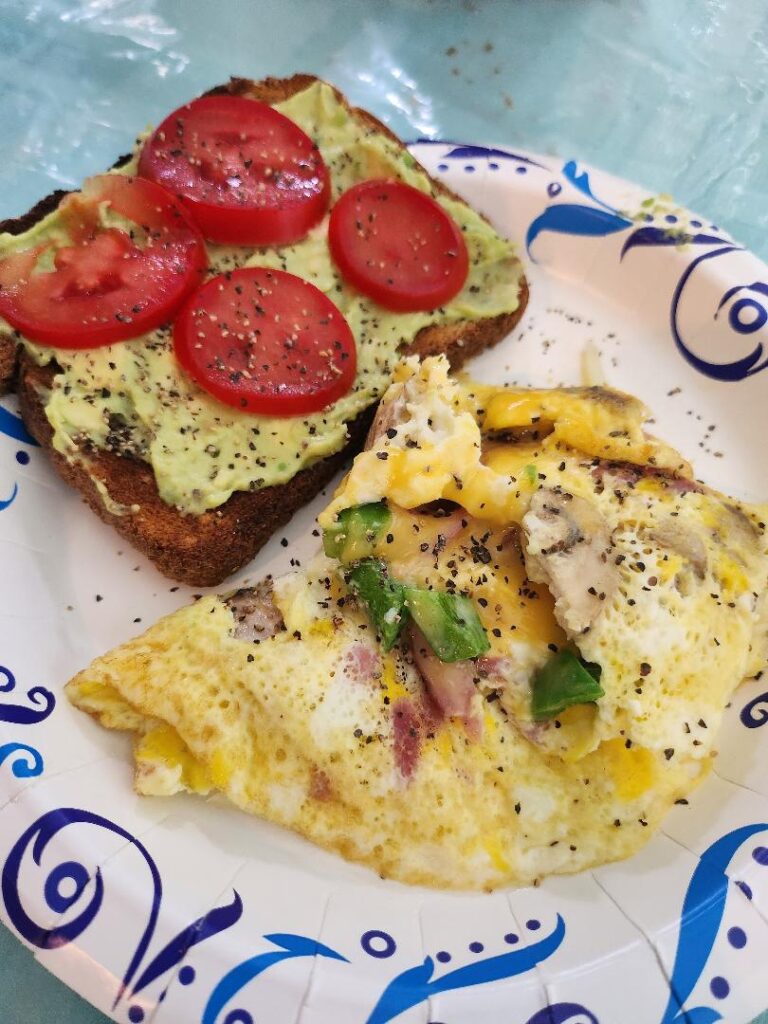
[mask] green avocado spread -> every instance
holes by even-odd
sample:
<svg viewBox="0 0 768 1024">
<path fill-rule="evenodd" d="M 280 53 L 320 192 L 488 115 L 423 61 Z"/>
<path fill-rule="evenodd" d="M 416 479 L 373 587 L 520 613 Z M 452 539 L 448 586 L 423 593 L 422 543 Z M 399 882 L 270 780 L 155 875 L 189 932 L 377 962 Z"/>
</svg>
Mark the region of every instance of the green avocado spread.
<svg viewBox="0 0 768 1024">
<path fill-rule="evenodd" d="M 384 393 L 399 352 L 426 325 L 490 317 L 517 309 L 520 269 L 513 247 L 466 204 L 438 194 L 436 198 L 463 230 L 470 257 L 469 275 L 461 292 L 447 306 L 428 312 L 397 314 L 383 309 L 345 284 L 331 261 L 327 241 L 327 218 L 299 243 L 287 247 L 260 249 L 207 244 L 211 273 L 252 265 L 278 267 L 311 281 L 331 298 L 346 318 L 357 342 L 357 374 L 352 390 L 324 411 L 300 417 L 284 418 L 248 415 L 216 401 L 188 378 L 175 359 L 169 326 L 131 340 L 96 349 L 68 351 L 22 342 L 40 365 L 54 360 L 61 369 L 46 400 L 46 415 L 54 430 L 53 444 L 59 452 L 88 466 L 88 445 L 141 459 L 152 465 L 162 500 L 186 513 L 198 514 L 221 505 L 234 493 L 287 482 L 302 468 L 342 449 L 347 437 L 346 425 Z M 430 181 L 410 155 L 380 131 L 373 130 L 338 101 L 329 85 L 318 82 L 276 106 L 315 140 L 330 170 L 334 199 L 356 182 L 375 177 L 395 177 L 431 193 Z M 21 236 L 0 235 L 0 256 L 50 238 L 66 243 L 58 212 L 53 212 Z M 135 159 L 119 170 L 126 174 L 135 169 Z M 108 209 L 102 215 L 115 222 Z"/>
</svg>

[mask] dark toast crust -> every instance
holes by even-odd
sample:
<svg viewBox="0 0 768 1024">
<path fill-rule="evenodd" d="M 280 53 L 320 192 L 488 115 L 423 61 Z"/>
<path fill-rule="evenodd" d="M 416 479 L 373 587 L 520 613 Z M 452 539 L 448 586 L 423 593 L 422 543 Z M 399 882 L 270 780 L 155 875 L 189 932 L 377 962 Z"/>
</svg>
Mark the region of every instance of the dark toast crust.
<svg viewBox="0 0 768 1024">
<path fill-rule="evenodd" d="M 56 372 L 55 365 L 40 368 L 26 353 L 19 354 L 13 336 L 0 334 L 0 394 L 15 382 L 24 423 L 38 442 L 48 450 L 56 469 L 63 479 L 79 490 L 93 511 L 147 556 L 167 576 L 193 586 L 215 586 L 248 562 L 278 528 L 321 490 L 350 456 L 360 449 L 375 409 L 367 410 L 348 426 L 350 438 L 343 450 L 304 469 L 286 484 L 233 494 L 222 506 L 198 516 L 183 514 L 160 498 L 151 465 L 94 448 L 87 453 L 90 473 L 78 462 L 70 462 L 51 447 L 53 432 L 45 413 L 45 398 Z M 475 321 L 425 327 L 405 352 L 422 356 L 444 353 L 456 369 L 471 357 L 498 342 L 514 328 L 524 312 L 528 298 L 527 282 L 521 277 L 519 305 L 513 313 Z M 210 92 L 246 94 L 272 104 L 299 92 L 316 80 L 313 76 L 298 74 L 288 79 L 270 78 L 258 83 L 236 78 Z M 0 223 L 0 230 L 20 234 L 57 206 L 65 193 L 58 191 L 42 200 L 24 216 Z M 107 510 L 91 474 L 101 479 L 114 503 L 127 509 L 120 515 Z M 367 112 L 353 107 L 356 115 L 399 142 L 389 129 Z M 454 195 L 438 181 L 435 186 L 445 194 Z"/>
<path fill-rule="evenodd" d="M 89 453 L 90 475 L 79 462 L 70 462 L 50 446 L 53 432 L 45 413 L 43 395 L 53 376 L 51 369 L 38 367 L 25 353 L 21 355 L 18 379 L 18 392 L 22 416 L 32 436 L 47 449 L 59 476 L 79 490 L 92 510 L 147 556 L 167 576 L 193 586 L 214 586 L 248 562 L 278 528 L 286 523 L 297 509 L 309 502 L 342 466 L 349 447 L 361 448 L 371 415 L 368 411 L 349 424 L 350 440 L 346 449 L 299 472 L 288 484 L 263 488 L 254 492 L 237 492 L 221 507 L 198 516 L 184 515 L 160 499 L 152 467 L 145 462 L 94 449 Z M 108 512 L 91 474 L 100 478 L 115 504 L 139 508 L 121 515 Z"/>
</svg>

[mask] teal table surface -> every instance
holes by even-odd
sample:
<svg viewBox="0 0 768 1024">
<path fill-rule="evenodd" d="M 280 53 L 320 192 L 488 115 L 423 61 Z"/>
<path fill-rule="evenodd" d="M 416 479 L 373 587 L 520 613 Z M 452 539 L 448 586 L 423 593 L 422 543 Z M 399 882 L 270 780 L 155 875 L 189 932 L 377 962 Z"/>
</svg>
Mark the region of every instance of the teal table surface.
<svg viewBox="0 0 768 1024">
<path fill-rule="evenodd" d="M 332 80 L 357 104 L 369 108 L 406 139 L 424 137 L 511 145 L 585 160 L 706 214 L 763 257 L 768 257 L 768 150 L 763 141 L 768 115 L 768 7 L 764 0 L 393 0 L 176 0 L 0 0 L 0 119 L 3 153 L 0 163 L 0 218 L 21 213 L 54 187 L 70 188 L 129 149 L 136 133 L 184 101 L 235 73 L 256 78 L 305 70 Z M 105 1019 L 43 970 L 6 930 L 0 927 L 0 1024 L 92 1024 Z M 656 1024 L 630 1020 L 600 1024 Z"/>
</svg>

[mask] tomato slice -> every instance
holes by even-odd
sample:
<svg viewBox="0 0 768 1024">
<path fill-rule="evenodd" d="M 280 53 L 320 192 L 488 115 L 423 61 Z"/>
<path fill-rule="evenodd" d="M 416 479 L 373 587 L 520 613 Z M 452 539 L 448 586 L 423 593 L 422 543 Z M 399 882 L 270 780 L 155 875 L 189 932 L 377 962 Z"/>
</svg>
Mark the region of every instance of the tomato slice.
<svg viewBox="0 0 768 1024">
<path fill-rule="evenodd" d="M 202 280 L 207 261 L 203 236 L 170 194 L 152 182 L 112 173 L 87 180 L 81 193 L 72 193 L 61 202 L 61 216 L 73 245 L 56 247 L 52 242 L 12 254 L 0 262 L 0 315 L 28 339 L 61 348 L 74 349 L 98 347 L 140 335 L 170 320 L 189 292 Z M 136 226 L 129 232 L 118 226 L 104 227 L 99 215 L 101 203 Z"/>
<path fill-rule="evenodd" d="M 309 282 L 283 271 L 257 267 L 243 268 L 211 279 L 189 298 L 174 324 L 174 348 L 181 364 L 203 389 L 231 406 L 257 414 L 280 416 L 295 416 L 321 410 L 344 395 L 351 387 L 356 373 L 356 351 L 354 337 L 342 314 L 326 295 Z"/>
<path fill-rule="evenodd" d="M 301 239 L 324 215 L 330 195 L 330 179 L 323 159 L 315 144 L 295 123 L 265 103 L 239 96 L 221 95 L 200 98 L 170 114 L 144 144 L 139 161 L 139 174 L 165 186 L 183 201 L 209 240 L 224 243 L 262 245 L 287 244 Z"/>
<path fill-rule="evenodd" d="M 343 194 L 332 209 L 329 226 L 329 244 L 332 257 L 347 281 L 364 294 L 386 308 L 401 312 L 431 310 L 446 303 L 460 291 L 468 275 L 468 253 L 461 231 L 445 210 L 429 195 L 397 180 L 377 180 L 361 182 Z"/>
</svg>

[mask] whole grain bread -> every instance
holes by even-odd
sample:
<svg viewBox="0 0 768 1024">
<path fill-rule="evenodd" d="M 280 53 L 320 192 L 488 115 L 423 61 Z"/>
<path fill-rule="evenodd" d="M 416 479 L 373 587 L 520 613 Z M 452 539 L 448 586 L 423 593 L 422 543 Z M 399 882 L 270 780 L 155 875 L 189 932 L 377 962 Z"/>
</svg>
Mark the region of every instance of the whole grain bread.
<svg viewBox="0 0 768 1024">
<path fill-rule="evenodd" d="M 24 424 L 39 443 L 48 449 L 54 465 L 63 479 L 79 490 L 94 512 L 150 558 L 161 572 L 176 580 L 195 586 L 214 586 L 247 563 L 277 529 L 321 490 L 348 458 L 361 448 L 374 412 L 373 406 L 348 425 L 349 439 L 343 450 L 300 471 L 287 483 L 232 495 L 221 507 L 196 516 L 185 514 L 161 500 L 151 465 L 137 459 L 92 447 L 82 452 L 89 465 L 70 461 L 52 448 L 52 430 L 45 413 L 46 397 L 58 369 L 54 363 L 41 368 L 22 350 L 11 333 L 0 333 L 0 392 L 12 386 L 17 390 Z M 422 356 L 444 353 L 455 369 L 472 356 L 498 342 L 514 328 L 525 310 L 528 297 L 527 281 L 521 276 L 518 308 L 512 313 L 483 319 L 424 327 L 404 353 Z M 257 83 L 239 77 L 209 92 L 246 95 L 270 104 L 283 100 L 317 81 L 313 75 L 297 74 L 287 79 L 269 78 Z M 65 193 L 58 191 L 42 200 L 24 216 L 0 223 L 0 231 L 21 233 L 56 207 Z M 398 141 L 387 127 L 363 109 L 351 108 L 357 118 Z M 102 482 L 111 499 L 112 511 L 108 510 L 93 478 Z M 453 195 L 441 182 L 433 182 L 440 192 Z"/>
</svg>

